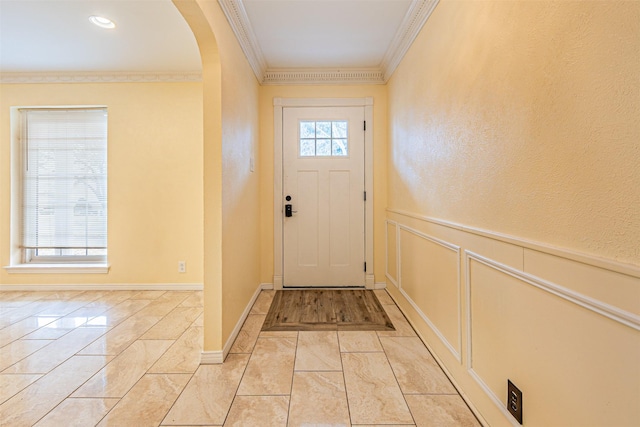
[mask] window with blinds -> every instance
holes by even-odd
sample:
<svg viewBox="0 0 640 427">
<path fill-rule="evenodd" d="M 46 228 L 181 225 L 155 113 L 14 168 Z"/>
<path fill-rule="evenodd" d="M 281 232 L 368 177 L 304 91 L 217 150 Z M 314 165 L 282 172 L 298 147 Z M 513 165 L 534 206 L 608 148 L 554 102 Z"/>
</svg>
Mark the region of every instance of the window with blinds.
<svg viewBox="0 0 640 427">
<path fill-rule="evenodd" d="M 71 109 L 54 108 L 50 109 L 21 109 L 22 124 L 21 141 L 23 151 L 22 184 L 22 244 L 25 262 L 94 262 L 106 260 L 107 248 L 107 108 L 75 108 Z"/>
</svg>

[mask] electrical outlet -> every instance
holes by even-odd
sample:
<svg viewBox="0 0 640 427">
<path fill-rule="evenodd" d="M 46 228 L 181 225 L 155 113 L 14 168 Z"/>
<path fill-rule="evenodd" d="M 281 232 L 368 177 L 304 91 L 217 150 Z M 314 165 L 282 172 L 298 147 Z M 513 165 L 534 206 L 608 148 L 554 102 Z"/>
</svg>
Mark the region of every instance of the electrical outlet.
<svg viewBox="0 0 640 427">
<path fill-rule="evenodd" d="M 508 410 L 521 425 L 523 424 L 523 411 L 522 392 L 508 379 L 508 385 L 507 408 Z"/>
<path fill-rule="evenodd" d="M 181 273 L 186 273 L 186 262 L 184 261 L 179 261 L 178 264 L 178 272 Z"/>
</svg>

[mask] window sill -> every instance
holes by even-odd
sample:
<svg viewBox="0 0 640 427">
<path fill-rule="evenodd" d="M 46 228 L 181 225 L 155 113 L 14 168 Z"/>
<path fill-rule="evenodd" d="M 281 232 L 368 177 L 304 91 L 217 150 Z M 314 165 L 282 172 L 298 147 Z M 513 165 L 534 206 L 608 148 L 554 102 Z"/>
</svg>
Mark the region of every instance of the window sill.
<svg viewBox="0 0 640 427">
<path fill-rule="evenodd" d="M 30 274 L 107 274 L 111 266 L 105 263 L 78 264 L 40 264 L 34 263 L 32 264 L 21 264 L 9 266 L 5 266 L 4 269 L 11 274 L 19 273 Z"/>
</svg>

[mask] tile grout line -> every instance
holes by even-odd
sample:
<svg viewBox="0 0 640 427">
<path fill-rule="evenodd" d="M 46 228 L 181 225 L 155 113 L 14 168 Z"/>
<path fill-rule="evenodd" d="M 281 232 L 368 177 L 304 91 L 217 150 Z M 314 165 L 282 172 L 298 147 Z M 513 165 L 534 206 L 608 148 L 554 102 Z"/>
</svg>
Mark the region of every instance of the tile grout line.
<svg viewBox="0 0 640 427">
<path fill-rule="evenodd" d="M 349 396 L 346 383 L 345 373 L 343 359 L 343 352 L 341 351 L 340 340 L 340 334 L 337 332 L 338 346 L 338 348 L 342 370 L 341 370 L 345 393 L 345 397 L 347 405 L 347 410 L 349 418 L 349 423 L 353 425 L 353 422 L 351 414 L 351 406 L 349 403 Z"/>
<path fill-rule="evenodd" d="M 414 425 L 418 425 L 417 424 L 415 417 L 406 399 L 405 394 L 399 382 L 395 371 L 393 367 L 386 351 L 380 339 L 381 337 L 376 333 L 379 342 L 383 350 L 383 353 L 392 373 L 398 387 L 401 393 L 404 402 L 412 418 Z"/>
<path fill-rule="evenodd" d="M 70 398 L 73 393 L 74 393 L 88 381 L 94 376 L 92 375 L 84 381 L 84 382 L 74 389 L 48 411 L 44 414 L 36 421 L 34 425 L 38 423 L 48 416 L 52 412 L 65 401 Z M 78 355 L 78 352 L 76 352 L 63 361 L 56 365 L 56 367 L 52 369 L 48 372 L 29 385 L 30 386 L 36 383 L 46 376 L 50 372 L 54 370 L 64 363 L 71 359 L 73 357 L 80 356 L 82 355 Z M 103 334 L 96 338 L 96 340 L 100 338 Z M 105 366 L 109 364 L 112 361 L 109 361 Z M 76 327 L 72 330 L 75 330 L 79 327 Z M 53 340 L 56 341 L 62 337 Z M 84 308 L 86 305 L 81 307 L 79 308 Z M 82 351 L 85 347 L 78 351 Z M 14 394 L 13 398 L 15 396 L 18 394 Z M 96 372 L 99 372 L 101 368 Z"/>
<path fill-rule="evenodd" d="M 291 404 L 293 392 L 293 383 L 295 376 L 295 371 L 296 373 L 295 367 L 297 359 L 297 354 L 299 343 L 300 335 L 299 331 L 296 336 L 296 344 L 294 353 L 294 357 L 292 367 L 291 379 L 291 383 L 289 391 L 289 397 L 288 402 L 287 415 L 286 426 L 288 427 L 291 413 Z"/>
</svg>

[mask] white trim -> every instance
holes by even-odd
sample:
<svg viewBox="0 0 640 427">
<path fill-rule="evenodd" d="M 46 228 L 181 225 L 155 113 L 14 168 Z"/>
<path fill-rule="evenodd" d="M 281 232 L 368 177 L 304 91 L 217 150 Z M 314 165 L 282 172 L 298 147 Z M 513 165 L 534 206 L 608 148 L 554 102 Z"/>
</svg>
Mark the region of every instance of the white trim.
<svg viewBox="0 0 640 427">
<path fill-rule="evenodd" d="M 283 190 L 283 107 L 291 101 L 280 98 L 274 98 L 274 170 L 274 223 L 273 227 L 274 233 L 274 283 L 275 289 L 283 289 L 283 272 L 284 268 L 283 263 L 283 206 L 283 200 L 282 196 Z"/>
<path fill-rule="evenodd" d="M 33 263 L 29 264 L 23 264 L 13 265 L 2 267 L 10 274 L 92 274 L 105 274 L 109 272 L 110 266 L 111 265 L 98 263 L 81 263 L 73 264 L 63 263 L 59 264 L 41 263 Z"/>
<path fill-rule="evenodd" d="M 389 268 L 388 270 L 389 262 L 389 258 L 388 249 L 389 245 L 388 232 L 388 225 L 393 225 L 396 229 L 396 264 L 396 276 L 398 272 L 399 258 L 399 235 L 398 222 L 386 219 L 385 220 L 385 276 L 396 288 L 400 287 L 398 285 L 397 277 L 393 278 L 389 273 Z"/>
<path fill-rule="evenodd" d="M 18 284 L 20 285 L 4 284 L 0 285 L 0 291 L 59 291 L 76 290 L 89 291 L 104 290 L 111 291 L 134 290 L 168 290 L 191 291 L 199 291 L 203 290 L 203 283 L 107 283 L 105 284 Z"/>
<path fill-rule="evenodd" d="M 375 289 L 375 278 L 373 273 L 367 273 L 365 276 L 365 288 L 368 289 Z"/>
<path fill-rule="evenodd" d="M 375 281 L 374 272 L 374 201 L 375 197 L 374 186 L 374 163 L 373 159 L 374 151 L 374 145 L 373 138 L 375 126 L 373 118 L 373 97 L 360 99 L 364 107 L 365 121 L 367 124 L 364 138 L 365 136 L 365 165 L 364 170 L 366 199 L 365 206 L 365 260 L 367 267 L 367 271 L 365 285 L 367 289 L 373 289 Z"/>
<path fill-rule="evenodd" d="M 465 259 L 466 293 L 467 302 L 466 307 L 466 327 L 467 331 L 466 360 L 467 371 L 470 375 L 514 427 L 520 426 L 515 422 L 502 401 L 484 381 L 480 375 L 473 368 L 472 349 L 473 345 L 472 330 L 471 278 L 470 273 L 470 261 L 473 260 L 537 288 L 612 320 L 636 330 L 640 330 L 640 316 L 635 315 L 556 284 L 518 270 L 465 249 L 464 254 Z"/>
<path fill-rule="evenodd" d="M 10 72 L 0 74 L 0 84 L 27 84 L 50 83 L 107 83 L 136 82 L 198 82 L 202 81 L 202 74 L 200 71 L 196 72 L 170 72 L 159 71 L 155 72 L 65 72 L 57 73 L 53 72 L 49 73 L 20 73 Z"/>
<path fill-rule="evenodd" d="M 266 71 L 262 80 L 263 85 L 309 84 L 317 85 L 318 84 L 385 84 L 383 77 L 384 73 L 378 69 L 352 69 L 340 70 L 318 69 L 291 70 L 283 69 L 279 70 L 275 69 L 271 69 Z"/>
<path fill-rule="evenodd" d="M 418 35 L 420 31 L 430 16 L 440 0 L 413 0 L 404 18 L 381 63 L 381 69 L 384 74 L 383 79 L 385 83 L 389 80 L 391 76 Z"/>
<path fill-rule="evenodd" d="M 248 303 L 223 347 L 222 354 L 222 361 L 218 363 L 222 363 L 228 354 L 250 312 L 254 304 L 262 290 L 269 289 L 273 288 L 271 284 L 259 284 L 256 290 Z"/>
<path fill-rule="evenodd" d="M 413 0 L 406 14 L 382 60 L 380 67 L 371 69 L 348 68 L 339 70 L 329 69 L 268 69 L 266 60 L 247 14 L 242 0 L 218 0 L 218 1 L 237 40 L 258 81 L 262 84 L 267 85 L 304 84 L 385 84 L 393 73 L 437 5 L 439 0 Z"/>
<path fill-rule="evenodd" d="M 513 268 L 468 250 L 465 250 L 465 259 L 471 259 L 535 287 L 594 312 L 628 327 L 640 331 L 640 316 L 626 311 L 567 288 Z M 470 297 L 470 287 L 469 264 L 466 260 L 467 292 L 468 297 Z M 467 305 L 467 317 L 470 323 L 471 306 L 470 299 Z"/>
<path fill-rule="evenodd" d="M 374 289 L 377 290 L 387 289 L 386 288 L 387 286 L 386 282 L 376 282 L 374 285 Z"/>
<path fill-rule="evenodd" d="M 607 259 L 587 254 L 553 246 L 545 243 L 527 240 L 510 235 L 495 232 L 430 217 L 401 210 L 387 208 L 387 212 L 413 218 L 454 229 L 467 232 L 481 236 L 490 238 L 559 257 L 623 274 L 637 278 L 640 278 L 640 266 L 622 263 Z"/>
<path fill-rule="evenodd" d="M 214 351 L 202 351 L 201 354 L 200 364 L 222 364 L 226 358 L 242 327 L 261 291 L 273 289 L 273 284 L 269 283 L 260 283 L 247 305 L 226 342 L 222 350 Z"/>
<path fill-rule="evenodd" d="M 514 427 L 520 427 L 520 424 L 514 419 L 512 414 L 508 412 L 505 405 L 495 394 L 491 389 L 473 369 L 469 369 L 468 372 L 469 374 L 476 382 L 484 392 L 496 406 L 504 416 L 507 421 Z"/>
<path fill-rule="evenodd" d="M 457 391 L 483 426 L 487 426 L 489 425 L 482 415 L 472 402 L 458 383 L 455 377 L 451 373 L 436 351 L 422 335 L 419 329 L 401 307 L 396 299 L 391 293 L 387 292 L 398 308 L 412 327 L 415 333 L 432 355 L 438 365 L 444 372 L 447 377 Z"/>
<path fill-rule="evenodd" d="M 238 42 L 258 81 L 263 82 L 267 67 L 267 63 L 262 52 L 243 4 L 242 0 L 217 0 L 229 23 L 233 31 Z"/>
<path fill-rule="evenodd" d="M 396 281 L 386 272 L 385 271 L 385 276 L 389 281 L 393 285 L 397 288 L 398 288 L 398 285 Z"/>
<path fill-rule="evenodd" d="M 373 106 L 373 97 L 367 97 L 365 98 L 274 98 L 274 106 L 281 107 L 352 107 Z"/>
<path fill-rule="evenodd" d="M 441 240 L 423 233 L 419 231 L 403 225 L 399 225 L 399 231 L 404 230 L 419 237 L 441 246 L 456 253 L 457 261 L 456 269 L 457 271 L 457 293 L 458 327 L 457 336 L 458 346 L 460 350 L 456 350 L 444 335 L 404 290 L 402 286 L 401 264 L 398 262 L 398 287 L 400 292 L 410 304 L 417 313 L 432 330 L 451 353 L 458 362 L 462 363 L 461 351 L 462 349 L 462 325 L 464 320 L 462 318 L 462 286 L 460 274 L 461 267 L 460 262 L 460 247 L 451 243 Z"/>
<path fill-rule="evenodd" d="M 200 364 L 204 365 L 213 364 L 222 364 L 224 361 L 223 351 L 202 351 L 201 354 Z"/>
<path fill-rule="evenodd" d="M 288 107 L 345 107 L 352 106 L 364 108 L 365 119 L 367 123 L 367 129 L 365 133 L 365 190 L 367 194 L 367 199 L 365 205 L 365 261 L 367 265 L 367 269 L 370 273 L 365 276 L 365 287 L 372 289 L 375 283 L 374 276 L 374 257 L 373 246 L 374 228 L 373 219 L 374 195 L 373 178 L 374 172 L 373 151 L 373 97 L 359 98 L 281 98 L 277 97 L 273 99 L 274 109 L 274 248 L 274 289 L 282 289 L 283 283 L 283 200 L 282 196 L 283 184 L 283 108 Z"/>
</svg>

